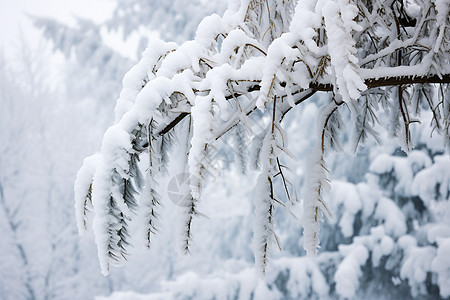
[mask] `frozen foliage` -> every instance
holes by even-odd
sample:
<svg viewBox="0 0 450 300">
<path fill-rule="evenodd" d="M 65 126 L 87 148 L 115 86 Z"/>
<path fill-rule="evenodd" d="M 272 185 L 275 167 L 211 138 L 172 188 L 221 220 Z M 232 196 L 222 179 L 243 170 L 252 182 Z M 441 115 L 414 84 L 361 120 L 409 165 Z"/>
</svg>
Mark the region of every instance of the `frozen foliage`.
<svg viewBox="0 0 450 300">
<path fill-rule="evenodd" d="M 274 231 L 273 212 L 276 206 L 287 207 L 295 202 L 295 189 L 290 183 L 280 159 L 289 155 L 287 136 L 279 122 L 293 106 L 308 99 L 317 91 L 331 92 L 318 117 L 318 141 L 309 161 L 306 177 L 307 185 L 303 202 L 304 247 L 308 254 L 317 255 L 319 246 L 319 224 L 323 214 L 332 215 L 324 197 L 328 187 L 325 155 L 328 149 L 341 149 L 339 137 L 344 127 L 341 114 L 349 112 L 354 125 L 354 148 L 369 135 L 379 138 L 375 126 L 382 109 L 390 114 L 389 129 L 391 135 L 398 136 L 403 149 L 408 152 L 412 147 L 411 126 L 426 106 L 432 111 L 432 125 L 447 145 L 449 139 L 448 84 L 450 79 L 449 58 L 449 18 L 444 2 L 416 1 L 407 9 L 402 1 L 319 1 L 232 1 L 223 16 L 213 15 L 204 19 L 199 26 L 194 40 L 179 44 L 151 41 L 140 62 L 125 76 L 123 92 L 117 104 L 115 123 L 105 133 L 98 165 L 92 180 L 92 192 L 84 193 L 94 208 L 94 229 L 103 273 L 108 274 L 110 264 L 121 265 L 128 255 L 130 243 L 130 225 L 140 209 L 148 210 L 148 246 L 154 228 L 158 199 L 154 190 L 169 153 L 164 145 L 182 137 L 174 131 L 179 126 L 187 126 L 188 141 L 180 152 L 188 155 L 185 169 L 190 175 L 190 190 L 186 196 L 182 249 L 188 253 L 191 245 L 192 226 L 210 166 L 214 144 L 237 126 L 243 126 L 256 145 L 252 165 L 258 166 L 260 171 L 255 202 L 254 246 L 256 263 L 261 271 L 265 271 L 269 249 L 278 239 Z M 373 214 L 374 220 L 384 226 L 384 232 L 396 238 L 405 233 L 408 220 L 389 198 L 380 198 Z M 411 182 L 413 175 L 404 170 L 395 191 L 411 197 L 405 182 Z M 280 182 L 287 199 L 284 203 L 278 199 L 273 188 L 275 180 Z M 374 171 L 385 172 L 389 167 L 396 172 L 402 162 L 394 162 L 390 165 L 374 165 Z M 419 169 L 425 161 L 413 156 L 411 160 Z M 149 171 L 151 180 L 144 180 L 141 168 Z M 254 135 L 255 123 L 264 128 L 260 134 Z M 350 235 L 349 225 L 342 222 L 346 237 Z M 77 205 L 79 215 L 84 215 L 85 207 Z M 138 201 L 141 190 L 151 194 L 141 196 L 144 201 Z M 146 167 L 141 166 L 139 162 L 144 156 Z M 83 190 L 76 190 L 82 200 Z M 259 121 L 252 118 L 259 112 Z"/>
<path fill-rule="evenodd" d="M 436 213 L 444 213 L 446 212 L 441 210 L 437 207 L 438 203 L 448 198 L 448 192 L 450 185 L 450 179 L 449 175 L 446 171 L 450 168 L 450 163 L 447 156 L 436 156 L 435 158 L 436 164 L 431 168 L 422 171 L 418 173 L 413 183 L 413 192 L 426 202 L 426 204 L 432 207 L 436 207 Z"/>
<path fill-rule="evenodd" d="M 215 268 L 207 275 L 191 271 L 163 283 L 158 292 L 146 295 L 132 295 L 141 299 L 236 299 L 353 299 L 372 298 L 393 299 L 403 298 L 436 299 L 448 297 L 449 273 L 449 261 L 446 255 L 449 245 L 450 229 L 447 217 L 442 216 L 441 211 L 448 210 L 450 193 L 447 187 L 446 199 L 435 194 L 432 200 L 442 205 L 439 211 L 435 210 L 434 204 L 410 191 L 399 188 L 407 180 L 415 182 L 423 172 L 429 172 L 450 159 L 431 154 L 428 149 L 414 150 L 415 154 L 408 158 L 374 146 L 374 161 L 367 169 L 366 178 L 355 184 L 343 181 L 332 181 L 329 197 L 329 207 L 334 209 L 335 215 L 332 221 L 340 225 L 327 224 L 321 231 L 323 246 L 317 257 L 298 257 L 299 249 L 284 249 L 283 257 L 272 258 L 262 281 L 249 266 L 251 262 L 240 266 L 231 259 L 226 260 L 232 267 Z M 279 241 L 286 242 L 297 237 L 298 233 L 284 223 L 279 229 Z M 421 178 L 421 185 L 439 187 L 439 179 L 431 177 Z M 115 293 L 108 299 L 127 299 L 131 293 Z M 380 159 L 384 157 L 390 167 L 380 168 Z M 286 213 L 274 218 L 279 222 L 286 217 Z M 308 120 L 302 112 L 301 126 Z M 440 172 L 445 178 L 450 169 Z M 393 165 L 402 165 L 402 169 L 394 169 Z M 242 231 L 243 227 L 238 225 L 237 230 Z M 223 220 L 216 221 L 223 225 Z M 417 183 L 411 183 L 414 188 Z M 235 248 L 243 246 L 236 244 Z M 378 173 L 371 171 L 377 169 Z"/>
</svg>

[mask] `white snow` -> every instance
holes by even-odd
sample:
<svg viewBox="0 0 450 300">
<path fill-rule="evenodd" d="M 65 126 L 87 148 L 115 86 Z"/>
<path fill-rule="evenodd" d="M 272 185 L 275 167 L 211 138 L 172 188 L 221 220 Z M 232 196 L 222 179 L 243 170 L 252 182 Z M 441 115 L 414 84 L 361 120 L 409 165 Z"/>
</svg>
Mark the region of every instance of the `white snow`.
<svg viewBox="0 0 450 300">
<path fill-rule="evenodd" d="M 348 247 L 340 246 L 339 250 L 345 257 L 339 265 L 335 274 L 334 279 L 336 283 L 336 290 L 339 295 L 344 298 L 354 298 L 359 288 L 359 278 L 362 274 L 361 268 L 366 262 L 369 256 L 367 249 L 362 245 L 357 245 Z"/>
<path fill-rule="evenodd" d="M 359 72 L 358 58 L 355 56 L 357 52 L 355 45 L 356 44 L 352 36 L 352 31 L 361 31 L 363 28 L 354 21 L 357 15 L 358 9 L 355 5 L 344 0 L 340 0 L 336 2 L 332 1 L 327 1 L 322 10 L 325 21 L 325 27 L 327 32 L 328 42 L 328 49 L 331 60 L 332 71 L 335 78 L 335 89 L 342 97 L 345 102 L 352 100 L 357 100 L 360 96 L 362 91 L 365 91 L 367 88 Z"/>
</svg>

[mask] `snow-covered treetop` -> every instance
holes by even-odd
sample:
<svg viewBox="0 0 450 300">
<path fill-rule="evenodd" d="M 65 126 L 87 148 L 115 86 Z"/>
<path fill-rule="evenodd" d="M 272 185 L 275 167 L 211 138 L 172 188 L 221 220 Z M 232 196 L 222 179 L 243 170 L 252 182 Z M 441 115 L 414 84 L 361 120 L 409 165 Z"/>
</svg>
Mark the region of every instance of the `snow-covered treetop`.
<svg viewBox="0 0 450 300">
<path fill-rule="evenodd" d="M 316 254 L 319 247 L 319 222 L 324 214 L 331 215 L 324 196 L 329 188 L 324 157 L 326 150 L 332 148 L 339 149 L 339 134 L 343 126 L 339 111 L 348 108 L 354 121 L 353 138 L 355 148 L 370 135 L 379 138 L 373 128 L 381 109 L 391 115 L 389 127 L 391 134 L 398 137 L 404 150 L 412 149 L 411 124 L 418 121 L 421 109 L 430 109 L 433 113 L 432 126 L 442 135 L 445 145 L 450 145 L 450 1 L 410 0 L 365 1 L 333 0 L 232 0 L 223 17 L 213 14 L 202 21 L 197 30 L 195 39 L 181 44 L 152 40 L 139 62 L 124 77 L 122 90 L 115 109 L 115 122 L 105 133 L 100 154 L 87 158 L 78 175 L 75 186 L 77 218 L 80 232 L 85 231 L 89 211 L 94 210 L 93 224 L 102 270 L 107 275 L 111 264 L 120 265 L 126 258 L 129 248 L 130 222 L 138 222 L 145 227 L 145 238 L 148 248 L 156 228 L 160 196 L 156 191 L 170 153 L 168 146 L 176 140 L 189 139 L 180 155 L 188 155 L 185 169 L 190 175 L 190 188 L 182 205 L 185 210 L 183 248 L 188 253 L 192 237 L 191 226 L 205 181 L 214 144 L 231 131 L 251 140 L 250 164 L 258 166 L 261 172 L 256 188 L 254 242 L 256 265 L 264 272 L 270 248 L 279 241 L 274 231 L 274 211 L 276 206 L 287 206 L 297 200 L 284 173 L 286 168 L 280 161 L 280 157 L 288 152 L 286 135 L 280 124 L 283 117 L 294 106 L 308 99 L 317 92 L 327 92 L 330 97 L 323 107 L 319 120 L 319 143 L 311 156 L 307 170 L 307 190 L 303 192 L 304 247 L 308 254 Z M 289 201 L 283 204 L 275 195 L 274 180 L 280 180 Z M 255 136 L 251 119 L 257 110 L 265 131 Z"/>
</svg>

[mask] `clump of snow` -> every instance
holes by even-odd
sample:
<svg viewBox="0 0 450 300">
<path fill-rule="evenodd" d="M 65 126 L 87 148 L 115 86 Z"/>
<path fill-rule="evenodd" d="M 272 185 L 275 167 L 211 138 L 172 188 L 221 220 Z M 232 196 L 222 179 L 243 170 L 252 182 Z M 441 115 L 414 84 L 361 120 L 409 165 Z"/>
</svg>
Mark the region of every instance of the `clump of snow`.
<svg viewBox="0 0 450 300">
<path fill-rule="evenodd" d="M 414 179 L 414 182 L 412 183 L 413 189 L 413 193 L 421 198 L 426 204 L 431 206 L 434 202 L 439 201 L 444 201 L 448 200 L 448 192 L 450 185 L 450 176 L 447 171 L 450 167 L 450 159 L 445 155 L 441 156 L 435 156 L 435 163 L 430 167 L 419 172 Z"/>
<path fill-rule="evenodd" d="M 369 256 L 367 248 L 362 245 L 357 245 L 345 246 L 341 245 L 339 248 L 339 252 L 344 255 L 345 258 L 343 260 L 339 265 L 335 274 L 334 279 L 336 283 L 336 290 L 339 295 L 344 298 L 353 298 L 355 297 L 359 287 L 359 279 L 362 274 L 361 268 L 366 262 Z"/>
<path fill-rule="evenodd" d="M 433 260 L 436 255 L 436 249 L 430 245 L 426 247 L 413 247 L 412 249 L 408 249 L 404 262 L 400 270 L 400 279 L 407 279 L 413 296 L 416 296 L 420 294 L 426 294 L 426 287 L 425 283 L 427 276 L 428 272 L 432 271 L 431 265 Z"/>
<path fill-rule="evenodd" d="M 370 184 L 363 182 L 357 184 L 358 193 L 360 197 L 364 201 L 361 201 L 363 205 L 362 210 L 362 217 L 364 218 L 368 218 L 373 212 L 375 208 L 377 202 L 381 195 L 380 191 L 378 189 L 374 189 Z"/>
<path fill-rule="evenodd" d="M 358 8 L 353 4 L 348 1 L 327 1 L 322 10 L 328 39 L 328 49 L 331 60 L 332 71 L 335 77 L 335 90 L 341 95 L 343 100 L 347 102 L 351 100 L 356 100 L 361 96 L 361 92 L 368 89 L 359 73 L 359 68 L 358 59 L 356 56 L 357 51 L 355 45 L 356 43 L 352 36 L 352 31 L 361 31 L 363 28 L 354 21 L 358 12 Z"/>
<path fill-rule="evenodd" d="M 159 66 L 165 56 L 168 53 L 175 50 L 177 46 L 175 43 L 167 43 L 157 39 L 153 39 L 149 41 L 149 46 L 143 53 L 140 62 L 131 68 L 125 75 L 122 82 L 123 87 L 115 108 L 115 121 L 118 122 L 126 112 L 130 110 L 134 104 L 137 96 L 147 82 L 155 78 L 155 73 Z"/>
<path fill-rule="evenodd" d="M 372 249 L 372 263 L 375 267 L 379 267 L 380 261 L 383 256 L 387 256 L 391 254 L 394 248 L 395 243 L 393 239 L 389 236 L 385 235 L 384 228 L 383 226 L 378 226 L 371 229 L 371 237 L 373 238 Z"/>
<path fill-rule="evenodd" d="M 398 237 L 406 233 L 407 231 L 406 223 L 405 218 L 402 212 L 396 204 L 391 200 L 387 198 L 383 197 L 378 201 L 374 216 L 378 220 L 382 221 L 386 232 L 390 235 L 395 236 L 393 237 Z"/>
<path fill-rule="evenodd" d="M 333 210 L 336 211 L 341 204 L 344 212 L 339 222 L 339 225 L 344 236 L 345 237 L 351 237 L 353 234 L 353 228 L 355 216 L 362 208 L 363 206 L 362 200 L 359 195 L 357 186 L 350 183 L 338 181 L 333 181 L 331 184 L 330 199 L 331 199 L 330 203 L 333 207 Z M 333 223 L 332 218 L 329 223 Z"/>
<path fill-rule="evenodd" d="M 418 166 L 425 162 L 420 161 L 421 155 L 415 155 L 410 159 L 403 157 L 392 156 L 387 154 L 381 154 L 374 159 L 369 168 L 369 171 L 378 175 L 394 176 L 397 181 L 398 181 L 395 187 L 395 192 L 407 196 L 411 196 L 411 189 L 414 175 L 410 166 L 411 163 Z"/>
</svg>

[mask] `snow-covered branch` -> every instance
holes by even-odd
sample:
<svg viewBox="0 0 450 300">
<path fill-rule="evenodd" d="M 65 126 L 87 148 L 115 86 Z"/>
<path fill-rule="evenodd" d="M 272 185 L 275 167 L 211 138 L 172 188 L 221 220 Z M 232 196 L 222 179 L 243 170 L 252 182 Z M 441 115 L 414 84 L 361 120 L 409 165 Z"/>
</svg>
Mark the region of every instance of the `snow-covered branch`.
<svg viewBox="0 0 450 300">
<path fill-rule="evenodd" d="M 222 17 L 212 15 L 204 19 L 198 27 L 195 39 L 179 45 L 156 40 L 151 41 L 140 62 L 125 76 L 123 89 L 116 107 L 116 122 L 105 135 L 98 165 L 91 183 L 83 179 L 77 190 L 78 204 L 91 194 L 95 217 L 94 225 L 102 268 L 106 274 L 110 264 L 126 257 L 128 224 L 134 220 L 136 210 L 147 209 L 147 234 L 153 233 L 157 214 L 155 210 L 158 203 L 156 188 L 158 177 L 167 161 L 159 158 L 171 156 L 162 141 L 170 134 L 177 140 L 176 128 L 185 126 L 189 144 L 181 151 L 188 156 L 185 170 L 189 170 L 191 187 L 188 196 L 190 203 L 185 211 L 183 242 L 188 253 L 192 232 L 192 224 L 208 173 L 208 163 L 215 142 L 237 125 L 242 125 L 253 138 L 250 122 L 255 118 L 267 130 L 265 135 L 253 136 L 258 149 L 256 159 L 261 170 L 256 201 L 255 242 L 255 258 L 264 271 L 271 239 L 275 239 L 272 216 L 275 205 L 274 186 L 277 166 L 281 170 L 278 156 L 288 154 L 287 141 L 280 122 L 292 107 L 308 99 L 317 92 L 328 92 L 331 96 L 324 106 L 320 126 L 320 144 L 310 160 L 310 186 L 304 200 L 305 247 L 310 254 L 317 254 L 319 223 L 323 211 L 331 215 L 324 197 L 327 186 L 325 152 L 330 148 L 339 148 L 339 134 L 343 126 L 339 116 L 340 110 L 349 109 L 355 124 L 355 148 L 368 133 L 378 138 L 372 127 L 384 108 L 391 116 L 391 133 L 399 138 L 405 151 L 411 148 L 410 126 L 419 115 L 418 102 L 425 102 L 436 89 L 441 89 L 442 101 L 435 103 L 428 102 L 434 112 L 433 124 L 449 145 L 450 21 L 447 1 L 414 0 L 406 10 L 402 1 L 295 0 L 235 1 Z M 147 184 L 139 202 L 141 167 L 147 170 Z M 77 204 L 80 228 L 85 224 L 85 208 Z M 286 189 L 286 177 L 281 178 Z M 141 159 L 150 153 L 150 159 Z"/>
</svg>

